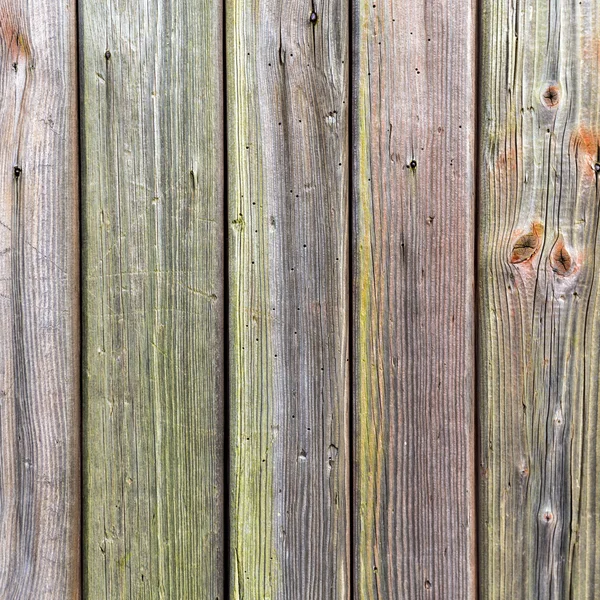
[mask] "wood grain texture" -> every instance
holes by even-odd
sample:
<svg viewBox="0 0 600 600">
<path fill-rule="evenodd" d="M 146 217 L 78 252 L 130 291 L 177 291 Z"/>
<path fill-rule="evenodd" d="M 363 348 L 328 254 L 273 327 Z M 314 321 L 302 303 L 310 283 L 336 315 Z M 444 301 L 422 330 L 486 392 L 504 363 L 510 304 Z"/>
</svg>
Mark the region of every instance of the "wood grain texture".
<svg viewBox="0 0 600 600">
<path fill-rule="evenodd" d="M 476 10 L 473 0 L 423 1 L 408 3 L 397 0 L 355 0 L 353 27 L 353 133 L 354 309 L 353 313 L 356 462 L 355 546 L 357 599 L 475 598 L 474 369 L 474 274 Z"/>
<path fill-rule="evenodd" d="M 600 259 L 598 246 L 600 146 L 600 3 L 591 0 L 539 2 L 534 0 L 517 2 L 485 0 L 483 4 L 482 56 L 481 176 L 480 240 L 479 245 L 481 449 L 480 501 L 481 509 L 481 597 L 485 599 L 569 599 L 596 598 L 600 587 L 600 478 L 598 468 L 600 309 L 597 275 Z"/>
<path fill-rule="evenodd" d="M 0 597 L 8 599 L 72 599 L 80 597 L 79 524 L 79 313 L 78 308 L 79 272 L 77 124 L 77 64 L 75 3 L 56 0 L 33 2 L 0 0 L 0 542 Z"/>
<path fill-rule="evenodd" d="M 227 53 L 229 195 L 231 451 L 231 597 L 237 599 L 345 599 L 349 597 L 349 414 L 348 281 L 348 3 L 292 0 L 230 0 L 226 8 Z"/>
<path fill-rule="evenodd" d="M 83 218 L 84 584 L 85 598 L 223 599 L 224 561 L 223 418 L 224 396 L 224 225 L 222 23 L 221 4 L 210 0 L 112 0 L 107 2 L 81 1 L 82 42 L 82 202 Z"/>
</svg>

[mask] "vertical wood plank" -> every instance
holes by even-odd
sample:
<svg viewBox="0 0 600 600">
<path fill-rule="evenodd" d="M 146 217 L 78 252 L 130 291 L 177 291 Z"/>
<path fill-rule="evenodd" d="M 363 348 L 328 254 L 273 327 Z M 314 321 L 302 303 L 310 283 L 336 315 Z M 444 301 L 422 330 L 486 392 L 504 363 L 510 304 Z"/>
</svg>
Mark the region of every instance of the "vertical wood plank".
<svg viewBox="0 0 600 600">
<path fill-rule="evenodd" d="M 354 387 L 356 446 L 356 595 L 362 599 L 475 598 L 474 431 L 474 271 L 476 10 L 473 0 L 403 2 L 399 0 L 355 0 L 353 25 L 354 79 L 353 84 L 354 228 Z"/>
<path fill-rule="evenodd" d="M 232 0 L 227 3 L 227 60 L 230 248 L 231 486 L 231 598 L 314 599 L 349 598 L 349 483 L 348 234 L 348 3 L 313 0 Z"/>
<path fill-rule="evenodd" d="M 597 276 L 598 265 L 600 126 L 600 5 L 596 0 L 513 1 L 483 2 L 482 65 L 480 263 L 479 267 L 481 403 L 481 597 L 485 599 L 575 599 L 596 597 L 600 584 L 599 479 L 598 466 L 600 310 Z"/>
<path fill-rule="evenodd" d="M 222 5 L 212 0 L 108 0 L 81 1 L 82 36 L 83 246 L 84 542 L 84 590 L 86 598 L 188 598 L 212 600 L 223 597 L 224 533 L 223 521 L 224 289 L 224 223 Z"/>
<path fill-rule="evenodd" d="M 79 526 L 79 280 L 76 5 L 72 2 L 0 0 L 0 540 L 0 598 L 74 599 L 80 597 Z"/>
</svg>

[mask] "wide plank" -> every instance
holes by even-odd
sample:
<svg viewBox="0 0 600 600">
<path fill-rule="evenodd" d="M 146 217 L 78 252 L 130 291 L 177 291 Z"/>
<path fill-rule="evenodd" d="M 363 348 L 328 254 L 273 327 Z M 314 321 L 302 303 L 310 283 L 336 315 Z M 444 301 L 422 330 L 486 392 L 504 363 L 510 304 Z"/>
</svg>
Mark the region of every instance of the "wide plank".
<svg viewBox="0 0 600 600">
<path fill-rule="evenodd" d="M 81 39 L 83 307 L 83 572 L 86 599 L 149 598 L 213 600 L 224 597 L 224 238 L 224 147 L 222 31 L 222 6 L 211 0 L 81 0 Z"/>
<path fill-rule="evenodd" d="M 348 3 L 292 0 L 232 0 L 226 5 L 229 209 L 231 461 L 231 599 L 329 600 L 350 598 L 349 448 L 348 153 L 349 64 L 348 59 Z"/>
<path fill-rule="evenodd" d="M 0 540 L 0 597 L 8 599 L 74 599 L 80 597 L 79 523 L 80 519 L 79 434 L 79 281 L 77 87 L 76 7 L 75 2 L 0 0 Z"/>
<path fill-rule="evenodd" d="M 353 41 L 353 381 L 355 444 L 355 591 L 357 599 L 476 599 L 474 405 L 474 263 L 476 88 L 476 3 L 472 0 L 354 0 Z"/>
<path fill-rule="evenodd" d="M 600 300 L 597 279 L 599 265 L 600 79 L 600 4 L 593 0 L 544 2 L 529 0 L 519 2 L 484 0 L 482 25 L 481 194 L 479 226 L 480 430 L 481 439 L 480 502 L 481 597 L 486 600 L 543 598 L 550 600 L 596 598 L 600 587 L 600 520 L 599 422 Z"/>
</svg>

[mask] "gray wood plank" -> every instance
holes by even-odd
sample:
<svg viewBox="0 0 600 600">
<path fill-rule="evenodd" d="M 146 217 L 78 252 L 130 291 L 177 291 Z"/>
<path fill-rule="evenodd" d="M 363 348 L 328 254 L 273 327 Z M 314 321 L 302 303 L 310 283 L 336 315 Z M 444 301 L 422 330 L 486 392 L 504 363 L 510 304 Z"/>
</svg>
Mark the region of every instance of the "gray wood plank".
<svg viewBox="0 0 600 600">
<path fill-rule="evenodd" d="M 354 238 L 353 261 L 353 346 L 356 477 L 355 531 L 356 597 L 362 599 L 476 599 L 474 409 L 474 277 L 476 6 L 473 0 L 424 0 L 413 2 L 394 0 L 355 0 L 353 28 L 353 202 Z"/>
<path fill-rule="evenodd" d="M 83 289 L 84 589 L 86 598 L 152 598 L 212 600 L 223 597 L 224 567 L 223 413 L 224 401 L 224 160 L 222 42 L 222 8 L 220 2 L 175 0 L 82 0 L 82 126 Z"/>
<path fill-rule="evenodd" d="M 595 0 L 545 2 L 528 0 L 518 3 L 487 0 L 483 4 L 482 58 L 481 199 L 479 254 L 481 409 L 481 597 L 486 600 L 543 598 L 553 600 L 596 598 L 600 587 L 600 479 L 598 467 L 600 324 L 600 301 L 597 282 L 598 269 L 600 108 L 598 67 L 600 63 L 600 4 Z"/>
<path fill-rule="evenodd" d="M 79 532 L 79 357 L 78 270 L 79 254 L 78 207 L 76 5 L 56 0 L 32 2 L 0 0 L 0 542 L 0 597 L 13 600 L 36 598 L 49 600 L 80 598 Z"/>
<path fill-rule="evenodd" d="M 227 53 L 230 260 L 231 507 L 231 597 L 296 600 L 343 599 L 349 598 L 349 478 L 348 217 L 348 3 L 289 0 L 233 0 L 226 5 Z"/>
</svg>

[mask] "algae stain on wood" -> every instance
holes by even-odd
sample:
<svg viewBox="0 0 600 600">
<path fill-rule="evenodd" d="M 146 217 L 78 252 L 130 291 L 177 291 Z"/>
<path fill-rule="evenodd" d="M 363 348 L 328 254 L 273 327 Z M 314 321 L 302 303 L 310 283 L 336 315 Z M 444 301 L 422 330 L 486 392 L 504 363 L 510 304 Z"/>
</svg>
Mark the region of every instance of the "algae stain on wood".
<svg viewBox="0 0 600 600">
<path fill-rule="evenodd" d="M 355 0 L 353 29 L 354 77 L 353 107 L 354 305 L 353 321 L 355 436 L 355 594 L 362 599 L 413 598 L 476 598 L 474 447 L 474 277 L 475 127 L 476 13 L 474 1 L 427 2 L 369 1 Z"/>
<path fill-rule="evenodd" d="M 349 514 L 348 261 L 348 163 L 347 150 L 348 70 L 347 51 L 348 15 L 346 3 L 326 3 L 234 0 L 227 7 L 227 72 L 228 100 L 230 261 L 231 504 L 231 592 L 233 598 L 314 599 L 348 598 L 349 591 Z"/>
<path fill-rule="evenodd" d="M 222 26 L 222 6 L 209 0 L 99 2 L 83 0 L 80 11 L 82 37 L 81 94 L 82 99 L 83 323 L 84 594 L 90 598 L 224 598 L 224 369 L 224 160 Z"/>
</svg>

